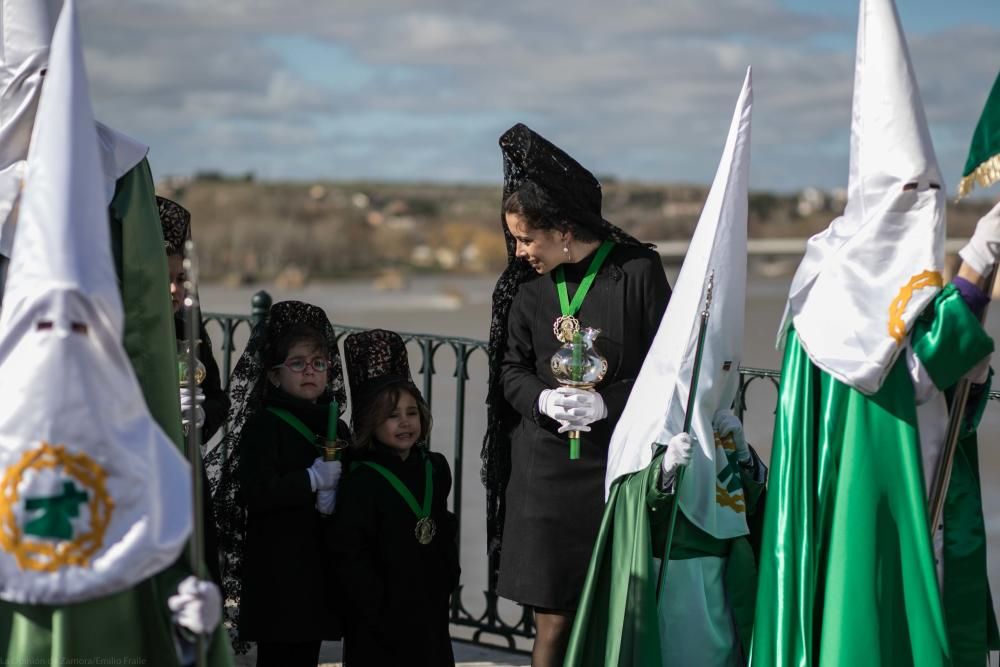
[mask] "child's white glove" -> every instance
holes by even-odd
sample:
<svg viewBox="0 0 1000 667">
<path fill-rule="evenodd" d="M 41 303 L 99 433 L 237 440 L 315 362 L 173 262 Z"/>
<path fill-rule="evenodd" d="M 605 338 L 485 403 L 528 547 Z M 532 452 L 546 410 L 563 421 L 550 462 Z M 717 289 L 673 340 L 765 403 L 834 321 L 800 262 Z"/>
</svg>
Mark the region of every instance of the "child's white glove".
<svg viewBox="0 0 1000 667">
<path fill-rule="evenodd" d="M 721 439 L 731 434 L 736 448 L 738 461 L 745 463 L 750 460 L 751 456 L 749 448 L 744 438 L 742 423 L 729 408 L 717 410 L 713 418 L 713 429 Z"/>
<path fill-rule="evenodd" d="M 959 255 L 966 264 L 982 276 L 986 276 L 1000 255 L 1000 202 L 978 221 L 972 236 L 967 244 L 959 251 Z"/>
<path fill-rule="evenodd" d="M 196 634 L 207 635 L 213 633 L 221 619 L 222 610 L 220 590 L 215 584 L 209 581 L 200 580 L 193 576 L 189 576 L 180 583 L 176 594 L 168 598 L 167 604 L 172 614 L 173 623 L 188 631 Z"/>
<path fill-rule="evenodd" d="M 331 490 L 336 490 L 342 471 L 342 465 L 340 461 L 325 461 L 321 458 L 316 458 L 311 466 L 307 469 L 310 479 L 312 491 Z"/>
<path fill-rule="evenodd" d="M 686 467 L 690 462 L 692 454 L 692 450 L 695 439 L 689 433 L 680 433 L 672 436 L 667 445 L 667 449 L 661 461 L 661 467 L 663 479 L 668 480 L 672 478 L 680 467 Z"/>
</svg>

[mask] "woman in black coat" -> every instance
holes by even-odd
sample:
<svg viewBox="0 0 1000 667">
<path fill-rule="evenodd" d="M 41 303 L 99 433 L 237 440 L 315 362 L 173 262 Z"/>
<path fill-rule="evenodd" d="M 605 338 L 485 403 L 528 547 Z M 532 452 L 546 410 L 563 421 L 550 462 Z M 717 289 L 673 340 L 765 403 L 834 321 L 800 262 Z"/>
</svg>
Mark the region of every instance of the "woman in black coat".
<svg viewBox="0 0 1000 667">
<path fill-rule="evenodd" d="M 449 631 L 449 600 L 459 581 L 456 516 L 446 508 L 452 480 L 447 462 L 441 454 L 428 451 L 425 444 L 431 425 L 429 409 L 410 378 L 404 343 L 398 335 L 381 329 L 349 336 L 344 343 L 353 400 L 352 419 L 355 432 L 351 469 L 342 483 L 332 543 L 337 556 L 338 577 L 344 593 L 344 654 L 346 667 L 405 665 L 415 667 L 452 667 L 454 662 Z"/>
<path fill-rule="evenodd" d="M 503 219 L 510 264 L 496 285 L 489 351 L 491 368 L 488 431 L 483 450 L 488 499 L 488 530 L 494 565 L 499 560 L 497 593 L 534 609 L 537 632 L 533 654 L 534 665 L 561 665 L 604 505 L 604 484 L 608 443 L 665 311 L 670 292 L 659 255 L 600 217 L 601 187 L 591 174 L 562 151 L 523 125 L 517 125 L 500 138 L 505 164 Z M 602 330 L 594 345 L 608 363 L 607 373 L 592 392 L 559 389 L 549 361 L 563 343 L 555 336 L 557 318 L 571 314 L 581 326 Z M 568 306 L 580 290 L 587 289 L 578 309 L 570 314 L 560 301 L 558 282 L 563 281 Z M 581 430 L 580 459 L 569 459 L 569 430 Z M 583 278 L 594 273 L 588 289 Z"/>
</svg>

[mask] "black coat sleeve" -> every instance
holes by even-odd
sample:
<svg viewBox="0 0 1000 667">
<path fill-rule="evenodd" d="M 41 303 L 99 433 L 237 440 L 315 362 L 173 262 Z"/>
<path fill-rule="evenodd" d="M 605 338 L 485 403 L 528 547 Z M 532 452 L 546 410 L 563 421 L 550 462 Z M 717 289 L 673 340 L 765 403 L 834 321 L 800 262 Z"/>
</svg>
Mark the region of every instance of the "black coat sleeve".
<svg viewBox="0 0 1000 667">
<path fill-rule="evenodd" d="M 630 263 L 629 272 L 635 271 L 635 278 L 626 295 L 626 323 L 634 322 L 640 329 L 639 333 L 642 359 L 646 355 L 657 333 L 671 293 L 661 261 L 656 253 L 650 253 Z M 607 419 L 613 424 L 617 423 L 623 411 L 634 383 L 635 377 L 629 377 L 600 386 L 596 389 L 603 398 L 608 411 Z"/>
<path fill-rule="evenodd" d="M 538 398 L 542 391 L 549 388 L 536 374 L 536 357 L 531 334 L 531 323 L 534 319 L 535 301 L 525 288 L 527 284 L 522 285 L 514 299 L 508 319 L 508 340 L 501 364 L 501 381 L 505 398 L 520 415 L 537 423 L 541 416 L 537 409 Z"/>
<path fill-rule="evenodd" d="M 241 439 L 239 471 L 243 501 L 249 509 L 254 511 L 315 505 L 315 497 L 306 468 L 288 471 L 282 470 L 278 455 L 282 442 L 281 424 L 266 413 L 262 413 L 245 425 Z M 294 437 L 302 437 L 296 433 Z"/>
</svg>

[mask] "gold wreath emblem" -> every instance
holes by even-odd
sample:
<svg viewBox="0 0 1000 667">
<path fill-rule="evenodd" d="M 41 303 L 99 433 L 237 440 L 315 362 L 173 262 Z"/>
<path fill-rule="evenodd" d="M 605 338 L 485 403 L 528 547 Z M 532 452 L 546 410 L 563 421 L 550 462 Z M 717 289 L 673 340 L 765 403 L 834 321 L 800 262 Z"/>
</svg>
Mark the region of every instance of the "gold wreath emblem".
<svg viewBox="0 0 1000 667">
<path fill-rule="evenodd" d="M 39 448 L 26 452 L 17 463 L 6 470 L 0 483 L 0 548 L 16 557 L 17 563 L 22 569 L 51 573 L 68 566 L 88 567 L 92 558 L 102 545 L 115 506 L 106 489 L 107 473 L 91 458 L 82 452 L 75 454 L 68 452 L 63 445 L 51 445 L 43 441 Z M 27 535 L 17 521 L 14 510 L 21 502 L 17 488 L 27 470 L 41 470 L 55 468 L 62 467 L 63 473 L 88 491 L 89 526 L 86 531 L 67 540 L 37 539 Z"/>
<path fill-rule="evenodd" d="M 888 330 L 891 337 L 896 341 L 897 345 L 901 344 L 906 334 L 906 328 L 902 318 L 906 308 L 915 291 L 929 286 L 940 287 L 944 284 L 940 272 L 928 270 L 914 276 L 910 280 L 906 285 L 902 287 L 897 295 L 890 304 Z"/>
</svg>

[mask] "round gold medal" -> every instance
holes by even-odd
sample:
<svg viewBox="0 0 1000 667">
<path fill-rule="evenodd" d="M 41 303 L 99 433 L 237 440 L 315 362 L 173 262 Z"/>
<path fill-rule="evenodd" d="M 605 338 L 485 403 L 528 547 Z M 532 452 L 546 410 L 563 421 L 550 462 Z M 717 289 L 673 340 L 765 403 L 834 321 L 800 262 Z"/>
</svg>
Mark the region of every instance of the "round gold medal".
<svg viewBox="0 0 1000 667">
<path fill-rule="evenodd" d="M 433 539 L 436 533 L 436 523 L 429 517 L 424 517 L 417 521 L 415 528 L 415 535 L 418 542 L 423 545 L 429 544 Z"/>
</svg>

